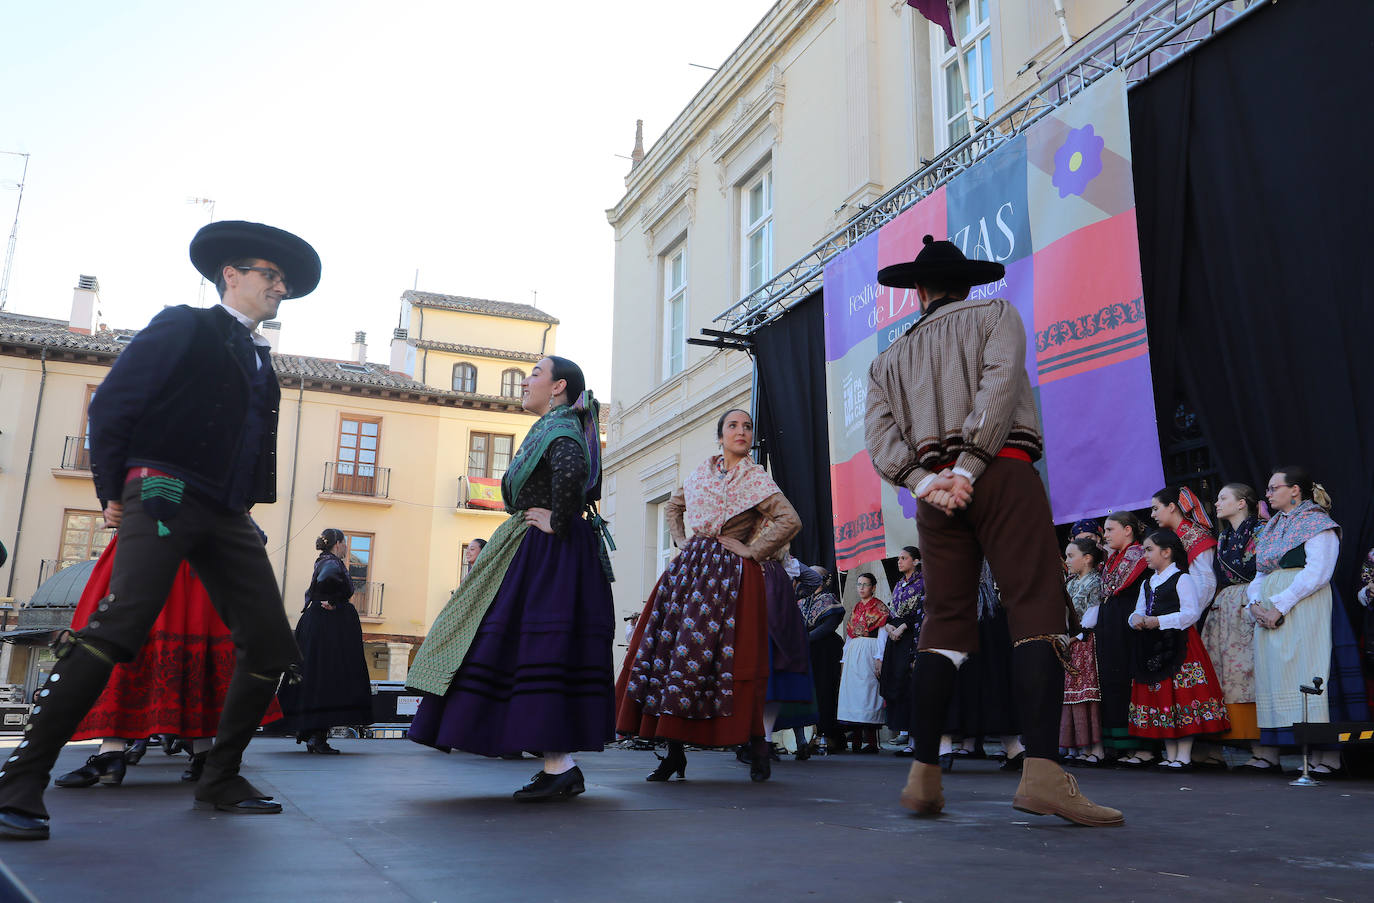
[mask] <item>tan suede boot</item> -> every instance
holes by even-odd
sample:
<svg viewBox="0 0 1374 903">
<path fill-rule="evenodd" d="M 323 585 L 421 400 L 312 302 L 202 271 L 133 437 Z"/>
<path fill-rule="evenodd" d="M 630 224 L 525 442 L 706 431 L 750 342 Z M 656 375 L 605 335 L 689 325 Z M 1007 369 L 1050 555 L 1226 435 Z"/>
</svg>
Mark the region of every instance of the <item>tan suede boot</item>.
<svg viewBox="0 0 1374 903">
<path fill-rule="evenodd" d="M 920 815 L 937 815 L 942 811 L 944 803 L 940 765 L 927 764 L 917 761 L 911 764 L 907 782 L 900 796 L 900 802 L 902 806 Z"/>
<path fill-rule="evenodd" d="M 1012 805 L 1019 811 L 1040 815 L 1054 815 L 1079 824 L 1095 827 L 1116 826 L 1124 824 L 1124 814 L 1118 810 L 1096 804 L 1081 794 L 1076 779 L 1067 773 L 1056 763 L 1048 759 L 1026 757 L 1022 777 Z"/>
</svg>

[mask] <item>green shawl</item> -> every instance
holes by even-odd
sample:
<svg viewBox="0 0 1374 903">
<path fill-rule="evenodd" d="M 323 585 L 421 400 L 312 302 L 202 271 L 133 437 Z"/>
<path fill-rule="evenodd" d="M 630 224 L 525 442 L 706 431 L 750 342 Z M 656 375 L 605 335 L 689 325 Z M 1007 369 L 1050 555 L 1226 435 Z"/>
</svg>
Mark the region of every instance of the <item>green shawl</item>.
<svg viewBox="0 0 1374 903">
<path fill-rule="evenodd" d="M 554 440 L 567 436 L 578 442 L 591 470 L 594 459 L 588 450 L 581 413 L 570 406 L 559 406 L 541 417 L 529 430 L 502 480 L 503 500 L 511 516 L 498 527 L 457 590 L 453 593 L 426 636 L 407 675 L 407 686 L 422 692 L 440 696 L 445 694 L 471 646 L 480 625 L 491 605 L 528 530 L 524 511 L 514 508 L 515 500 L 537 464 Z M 603 539 L 603 567 L 608 562 L 604 547 L 608 537 L 598 524 Z M 589 481 L 599 480 L 599 473 L 589 474 Z"/>
</svg>

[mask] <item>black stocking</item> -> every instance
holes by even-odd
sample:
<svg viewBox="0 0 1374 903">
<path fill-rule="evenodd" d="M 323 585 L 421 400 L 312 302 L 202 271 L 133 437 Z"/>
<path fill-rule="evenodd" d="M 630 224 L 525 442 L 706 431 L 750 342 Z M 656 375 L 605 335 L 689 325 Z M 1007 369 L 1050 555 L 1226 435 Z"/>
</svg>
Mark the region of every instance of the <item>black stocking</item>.
<svg viewBox="0 0 1374 903">
<path fill-rule="evenodd" d="M 932 765 L 938 764 L 940 739 L 947 719 L 957 674 L 957 667 L 949 658 L 939 652 L 923 651 L 918 653 L 912 677 L 913 723 L 910 735 L 915 760 Z"/>
<path fill-rule="evenodd" d="M 1057 760 L 1059 732 L 1063 702 L 1064 672 L 1063 667 L 1050 641 L 1037 639 L 1023 642 L 1013 649 L 1013 674 L 1026 757 Z"/>
</svg>

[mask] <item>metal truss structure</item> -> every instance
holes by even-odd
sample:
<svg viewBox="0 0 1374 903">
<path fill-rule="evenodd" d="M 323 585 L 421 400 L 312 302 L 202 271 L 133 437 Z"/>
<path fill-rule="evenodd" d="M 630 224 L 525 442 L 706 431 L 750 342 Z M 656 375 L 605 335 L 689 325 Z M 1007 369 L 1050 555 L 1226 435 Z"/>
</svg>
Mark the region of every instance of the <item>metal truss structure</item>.
<svg viewBox="0 0 1374 903">
<path fill-rule="evenodd" d="M 908 179 L 884 195 L 802 257 L 713 319 L 725 328 L 702 332 L 715 338 L 694 343 L 738 348 L 729 339 L 749 345 L 749 335 L 784 315 L 788 309 L 821 287 L 826 263 L 1015 138 L 1053 110 L 1077 96 L 1105 74 L 1124 69 L 1128 88 L 1140 84 L 1240 20 L 1278 0 L 1136 0 L 1140 5 L 1117 26 L 1081 52 L 1049 67 L 1037 92 L 994 119 L 981 124 L 969 137 L 945 150 Z"/>
</svg>

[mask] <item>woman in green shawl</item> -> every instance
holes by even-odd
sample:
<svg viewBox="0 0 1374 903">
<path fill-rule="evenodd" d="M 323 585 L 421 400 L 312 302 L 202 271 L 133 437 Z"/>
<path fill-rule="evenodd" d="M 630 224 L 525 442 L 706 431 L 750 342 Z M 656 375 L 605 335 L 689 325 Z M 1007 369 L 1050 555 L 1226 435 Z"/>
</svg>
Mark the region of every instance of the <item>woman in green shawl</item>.
<svg viewBox="0 0 1374 903">
<path fill-rule="evenodd" d="M 600 494 L 601 472 L 597 407 L 575 362 L 552 356 L 541 360 L 522 384 L 523 408 L 540 416 L 523 441 L 501 483 L 509 519 L 499 527 L 431 628 L 408 674 L 407 685 L 426 694 L 409 729 L 410 739 L 446 751 L 457 749 L 490 756 L 544 750 L 544 768 L 513 796 L 520 801 L 567 799 L 584 792 L 584 780 L 570 753 L 600 749 L 614 734 L 612 651 L 614 620 L 605 526 L 592 507 Z"/>
</svg>

